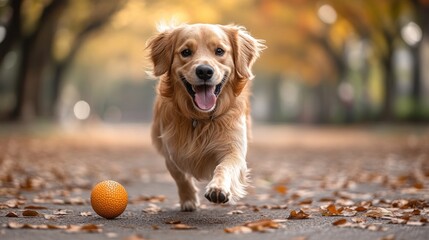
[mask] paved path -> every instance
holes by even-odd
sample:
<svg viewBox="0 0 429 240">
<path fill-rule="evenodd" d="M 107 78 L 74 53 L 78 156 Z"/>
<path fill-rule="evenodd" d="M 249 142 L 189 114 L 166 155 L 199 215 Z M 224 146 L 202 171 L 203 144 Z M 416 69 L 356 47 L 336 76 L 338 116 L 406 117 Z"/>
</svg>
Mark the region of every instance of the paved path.
<svg viewBox="0 0 429 240">
<path fill-rule="evenodd" d="M 249 149 L 248 159 L 252 172 L 253 188 L 249 189 L 249 195 L 236 205 L 214 205 L 205 200 L 201 191 L 202 210 L 191 213 L 179 212 L 175 185 L 165 168 L 163 161 L 150 146 L 148 126 L 89 127 L 79 130 L 36 130 L 29 134 L 24 131 L 15 131 L 9 127 L 0 130 L 0 239 L 210 239 L 426 239 L 429 234 L 429 224 L 425 222 L 429 219 L 429 128 L 375 126 L 371 127 L 329 128 L 279 126 L 254 126 L 254 139 Z M 124 214 L 114 220 L 106 220 L 97 216 L 92 210 L 88 202 L 91 186 L 104 179 L 113 179 L 121 182 L 128 190 L 130 202 Z M 36 210 L 38 217 L 23 217 L 24 208 L 29 206 L 44 207 Z M 289 219 L 293 210 L 307 214 L 299 219 Z M 62 229 L 30 229 L 47 227 L 48 225 Z M 82 225 L 97 233 L 87 233 Z M 19 217 L 5 217 L 12 212 Z M 226 233 L 225 228 L 238 233 Z M 249 224 L 262 219 L 268 221 Z M 202 182 L 199 189 L 205 189 Z M 172 229 L 188 227 L 193 229 Z"/>
</svg>

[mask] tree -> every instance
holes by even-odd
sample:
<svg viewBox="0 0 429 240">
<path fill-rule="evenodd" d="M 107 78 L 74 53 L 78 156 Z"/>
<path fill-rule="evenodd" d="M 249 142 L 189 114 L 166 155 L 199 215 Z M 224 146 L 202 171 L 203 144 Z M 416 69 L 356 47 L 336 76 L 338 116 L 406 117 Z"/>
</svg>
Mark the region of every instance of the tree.
<svg viewBox="0 0 429 240">
<path fill-rule="evenodd" d="M 9 113 L 9 118 L 15 120 L 30 120 L 38 116 L 44 116 L 53 117 L 54 111 L 64 74 L 85 41 L 90 37 L 91 33 L 99 29 L 124 5 L 126 1 L 110 1 L 92 0 L 88 2 L 63 0 L 53 0 L 49 2 L 44 2 L 40 13 L 29 11 L 35 2 L 17 0 L 9 2 L 12 14 L 8 24 L 6 37 L 0 46 L 0 64 L 8 52 L 17 48 L 20 54 L 17 78 L 15 79 L 16 85 L 15 93 L 16 97 L 16 103 L 11 113 Z M 64 28 L 66 24 L 74 36 L 67 53 L 58 59 L 54 56 L 56 43 L 61 36 L 59 29 Z M 52 85 L 51 95 L 45 110 L 41 101 L 46 93 L 42 86 L 44 81 L 48 81 L 47 85 Z M 36 23 L 28 29 L 24 29 L 24 25 L 28 23 L 29 16 L 36 19 Z M 86 10 L 83 17 L 81 11 L 74 11 L 79 5 L 86 4 L 82 9 Z M 22 7 L 27 3 L 27 11 Z M 65 14 L 68 12 L 73 14 Z"/>
</svg>

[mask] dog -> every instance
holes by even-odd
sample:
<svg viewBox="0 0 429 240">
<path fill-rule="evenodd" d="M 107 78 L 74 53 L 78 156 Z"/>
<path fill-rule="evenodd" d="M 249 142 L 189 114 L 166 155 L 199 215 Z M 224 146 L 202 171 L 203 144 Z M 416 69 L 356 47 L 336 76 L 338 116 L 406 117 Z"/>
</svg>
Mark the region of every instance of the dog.
<svg viewBox="0 0 429 240">
<path fill-rule="evenodd" d="M 251 68 L 265 46 L 264 41 L 253 38 L 244 27 L 233 25 L 189 24 L 162 29 L 146 43 L 153 66 L 153 75 L 159 79 L 154 107 L 154 113 L 151 134 L 153 143 L 158 151 L 164 156 L 167 168 L 177 185 L 180 201 L 181 211 L 195 211 L 200 204 L 195 180 L 208 180 L 205 196 L 210 202 L 217 203 L 235 202 L 245 196 L 248 183 L 248 170 L 246 161 L 247 147 L 250 134 L 250 80 L 254 78 Z"/>
</svg>

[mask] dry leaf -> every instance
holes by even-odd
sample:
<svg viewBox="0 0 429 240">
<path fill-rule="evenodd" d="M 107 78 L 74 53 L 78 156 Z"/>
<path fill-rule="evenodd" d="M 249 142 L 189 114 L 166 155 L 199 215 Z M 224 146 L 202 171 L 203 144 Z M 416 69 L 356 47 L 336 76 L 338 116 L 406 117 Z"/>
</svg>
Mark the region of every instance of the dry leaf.
<svg viewBox="0 0 429 240">
<path fill-rule="evenodd" d="M 341 219 L 340 219 L 332 223 L 334 226 L 342 225 L 347 223 L 347 220 L 343 218 Z"/>
<path fill-rule="evenodd" d="M 102 231 L 102 229 L 100 225 L 91 224 L 88 224 L 84 225 L 69 225 L 66 231 L 66 232 L 71 233 L 85 232 L 92 233 L 101 233 Z"/>
<path fill-rule="evenodd" d="M 354 209 L 358 212 L 362 212 L 367 211 L 367 208 L 366 208 L 362 206 L 359 206 Z"/>
<path fill-rule="evenodd" d="M 243 211 L 239 210 L 233 210 L 229 212 L 226 214 L 229 215 L 243 214 Z"/>
<path fill-rule="evenodd" d="M 66 225 L 62 225 L 38 224 L 25 224 L 14 222 L 9 222 L 7 225 L 8 228 L 13 229 L 38 229 L 43 230 L 50 229 L 54 230 L 55 229 L 66 229 L 67 227 Z"/>
<path fill-rule="evenodd" d="M 341 214 L 341 211 L 337 210 L 335 205 L 333 204 L 331 204 L 327 206 L 326 209 L 322 208 L 321 207 L 321 212 L 323 216 L 337 216 Z"/>
<path fill-rule="evenodd" d="M 55 215 L 67 215 L 73 212 L 72 210 L 62 209 L 57 209 L 59 210 L 54 210 L 53 213 Z"/>
<path fill-rule="evenodd" d="M 280 227 L 279 223 L 276 222 L 270 219 L 262 219 L 264 220 L 260 220 L 246 223 L 243 225 L 252 229 L 252 231 L 258 231 L 262 232 L 266 230 L 267 228 L 276 229 Z"/>
<path fill-rule="evenodd" d="M 259 232 L 266 232 L 273 229 L 278 229 L 280 226 L 279 222 L 283 222 L 286 220 L 280 219 L 273 220 L 267 219 L 263 219 L 261 220 L 250 222 L 248 222 L 240 226 L 236 226 L 228 228 L 223 229 L 227 233 L 233 233 L 237 234 L 242 233 Z"/>
<path fill-rule="evenodd" d="M 161 228 L 157 225 L 152 225 L 151 228 L 152 226 L 152 230 L 158 230 Z"/>
<path fill-rule="evenodd" d="M 18 217 L 17 213 L 13 212 L 10 212 L 4 216 L 8 217 Z"/>
<path fill-rule="evenodd" d="M 393 234 L 389 234 L 391 235 L 384 236 L 378 239 L 381 240 L 395 240 L 395 236 Z"/>
<path fill-rule="evenodd" d="M 156 214 L 162 211 L 162 209 L 156 205 L 151 203 L 147 206 L 149 207 L 144 208 L 142 211 L 146 213 L 152 214 Z"/>
<path fill-rule="evenodd" d="M 374 209 L 372 209 L 370 210 L 365 213 L 365 216 L 375 218 L 380 218 L 386 216 L 393 216 L 393 213 L 385 208 L 378 207 Z"/>
<path fill-rule="evenodd" d="M 110 232 L 106 233 L 106 236 L 109 238 L 117 238 L 118 236 L 118 234 L 114 232 Z"/>
<path fill-rule="evenodd" d="M 24 208 L 24 209 L 39 210 L 40 210 L 49 209 L 43 206 L 30 205 L 25 207 Z"/>
<path fill-rule="evenodd" d="M 84 217 L 91 216 L 92 216 L 92 212 L 80 212 L 79 215 L 82 216 L 86 216 Z"/>
<path fill-rule="evenodd" d="M 417 226 L 421 226 L 425 225 L 425 223 L 420 221 L 410 221 L 406 222 L 406 225 Z"/>
<path fill-rule="evenodd" d="M 164 222 L 167 224 L 178 224 L 182 222 L 179 220 L 168 220 Z"/>
<path fill-rule="evenodd" d="M 265 205 L 261 206 L 261 208 L 273 210 L 286 209 L 288 208 L 288 205 L 284 204 L 282 205 Z"/>
<path fill-rule="evenodd" d="M 278 193 L 282 195 L 283 195 L 287 194 L 287 190 L 288 190 L 286 186 L 284 185 L 278 185 L 274 187 L 274 190 Z"/>
<path fill-rule="evenodd" d="M 244 233 L 248 233 L 252 232 L 252 229 L 248 227 L 244 226 L 235 226 L 230 228 L 226 228 L 223 230 L 227 233 L 232 233 L 237 234 Z"/>
<path fill-rule="evenodd" d="M 22 212 L 22 215 L 25 217 L 35 217 L 39 216 L 39 213 L 37 211 L 31 210 L 26 210 Z"/>
<path fill-rule="evenodd" d="M 132 235 L 125 238 L 122 240 L 148 240 L 142 236 L 138 234 L 136 235 Z"/>
<path fill-rule="evenodd" d="M 69 199 L 64 200 L 64 204 L 77 205 L 82 205 L 86 204 L 87 200 L 79 196 L 80 197 L 67 198 Z"/>
<path fill-rule="evenodd" d="M 294 210 L 292 210 L 289 217 L 286 219 L 306 219 L 310 218 L 310 215 L 306 213 L 302 210 L 301 210 L 298 212 L 297 212 Z"/>
<path fill-rule="evenodd" d="M 358 217 L 354 218 L 351 218 L 351 221 L 355 223 L 364 223 L 367 221 L 365 219 Z"/>
<path fill-rule="evenodd" d="M 311 199 L 307 199 L 303 200 L 300 202 L 299 201 L 299 205 L 309 205 L 314 201 Z"/>
<path fill-rule="evenodd" d="M 57 219 L 57 216 L 56 215 L 48 214 L 43 214 L 44 218 L 47 220 L 52 220 Z"/>
<path fill-rule="evenodd" d="M 171 228 L 171 229 L 182 230 L 196 229 L 197 228 L 186 224 L 178 223 L 179 224 L 174 224 Z"/>
<path fill-rule="evenodd" d="M 129 202 L 131 204 L 133 204 L 141 202 L 149 202 L 153 203 L 164 202 L 166 198 L 166 196 L 162 195 L 148 196 L 143 195 L 130 199 Z"/>
</svg>

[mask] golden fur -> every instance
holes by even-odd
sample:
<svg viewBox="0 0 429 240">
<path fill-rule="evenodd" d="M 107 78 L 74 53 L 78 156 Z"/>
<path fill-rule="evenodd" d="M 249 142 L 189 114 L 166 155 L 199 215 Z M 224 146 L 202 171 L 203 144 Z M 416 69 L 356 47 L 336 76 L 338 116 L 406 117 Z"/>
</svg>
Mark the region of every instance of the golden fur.
<svg viewBox="0 0 429 240">
<path fill-rule="evenodd" d="M 249 80 L 253 78 L 251 67 L 264 46 L 261 41 L 253 38 L 241 27 L 204 24 L 194 24 L 175 27 L 160 32 L 147 43 L 154 66 L 153 74 L 160 78 L 157 88 L 157 96 L 154 108 L 154 116 L 152 128 L 152 140 L 158 151 L 165 157 L 167 167 L 178 187 L 181 206 L 182 211 L 195 211 L 199 204 L 199 200 L 194 182 L 194 178 L 198 180 L 210 180 L 206 190 L 206 198 L 215 203 L 233 202 L 244 196 L 247 183 L 247 173 L 246 156 L 250 125 Z M 199 109 L 192 97 L 187 91 L 183 78 L 192 86 L 202 81 L 195 75 L 195 69 L 201 65 L 210 65 L 214 71 L 210 84 L 222 86 L 214 106 L 208 111 Z M 192 51 L 192 55 L 184 57 L 181 53 L 185 49 Z M 224 55 L 215 54 L 218 48 L 224 49 Z"/>
</svg>

